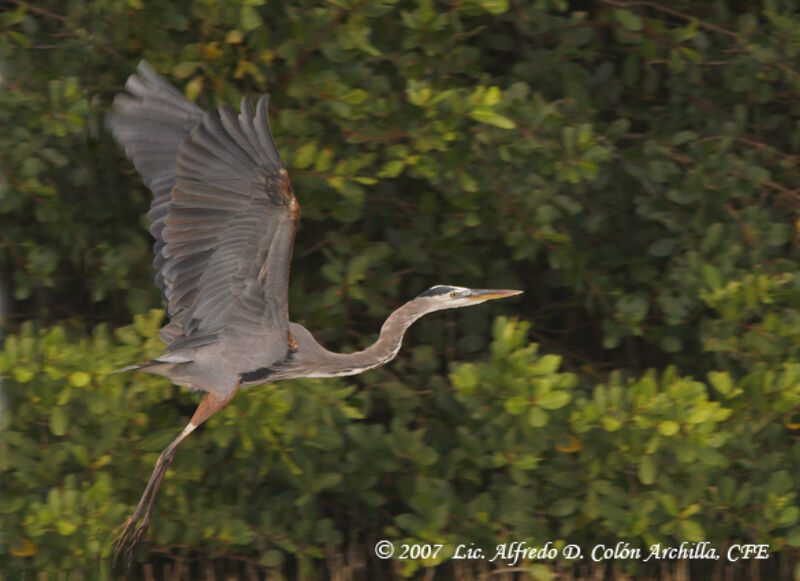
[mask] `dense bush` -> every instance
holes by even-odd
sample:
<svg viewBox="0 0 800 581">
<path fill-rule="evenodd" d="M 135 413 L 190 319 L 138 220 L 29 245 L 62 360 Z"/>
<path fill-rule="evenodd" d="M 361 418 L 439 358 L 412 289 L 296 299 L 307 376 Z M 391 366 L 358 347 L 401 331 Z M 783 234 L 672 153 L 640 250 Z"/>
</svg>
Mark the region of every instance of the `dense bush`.
<svg viewBox="0 0 800 581">
<path fill-rule="evenodd" d="M 527 325 L 498 317 L 494 325 L 490 359 L 455 366 L 448 379 L 399 365 L 403 383 L 387 372 L 367 390 L 357 391 L 344 381 L 302 380 L 244 391 L 181 449 L 165 482 L 151 530 L 150 550 L 204 564 L 218 557 L 254 563 L 266 572 L 294 558 L 301 578 L 311 578 L 323 558 L 335 572 L 335 556 L 351 543 L 362 562 L 377 539 L 446 545 L 437 559 L 399 561 L 404 575 L 449 561 L 459 542 L 488 548 L 501 541 L 575 543 L 587 548 L 610 539 L 622 539 L 634 546 L 708 540 L 716 547 L 743 539 L 769 543 L 773 552 L 800 546 L 797 448 L 786 435 L 789 414 L 800 403 L 800 364 L 788 365 L 780 372 L 761 370 L 734 381 L 727 372 L 712 372 L 704 382 L 681 376 L 674 368 L 626 381 L 616 374 L 588 391 L 574 374 L 559 371 L 560 357 L 540 354 L 526 339 Z M 100 327 L 92 337 L 74 343 L 64 326 L 8 337 L 0 368 L 9 380 L 6 423 L 0 465 L 4 479 L 4 530 L 16 533 L 4 539 L 4 568 L 14 576 L 29 568 L 52 572 L 77 569 L 108 576 L 111 531 L 125 518 L 157 456 L 184 423 L 178 410 L 192 398 L 158 377 L 111 375 L 112 366 L 152 355 L 159 347 L 152 338 L 161 317 L 157 312 L 115 332 L 114 340 Z M 538 575 L 560 563 L 528 563 Z M 386 564 L 360 563 L 376 575 Z"/>
<path fill-rule="evenodd" d="M 289 169 L 303 214 L 292 272 L 291 311 L 330 347 L 355 348 L 369 343 L 386 312 L 433 283 L 524 288 L 522 300 L 425 318 L 412 330 L 399 362 L 350 381 L 297 381 L 244 393 L 180 451 L 165 484 L 152 532 L 154 549 L 171 556 L 236 557 L 247 567 L 295 566 L 307 578 L 323 558 L 334 568 L 339 551 L 384 537 L 446 542 L 561 539 L 567 542 L 689 540 L 769 542 L 789 569 L 800 541 L 796 495 L 800 316 L 798 232 L 798 19 L 793 2 L 677 2 L 473 0 L 358 0 L 279 2 L 260 0 L 14 2 L 0 11 L 0 162 L 0 271 L 13 291 L 11 334 L 1 355 L 5 398 L 2 468 L 5 565 L 10 571 L 104 569 L 110 531 L 129 511 L 158 452 L 191 413 L 194 397 L 147 375 L 109 375 L 112 369 L 158 351 L 155 317 L 140 315 L 159 306 L 144 215 L 150 197 L 101 125 L 108 104 L 143 57 L 206 108 L 268 90 L 276 140 Z M 488 359 L 491 318 L 503 308 L 531 325 L 497 322 Z M 135 325 L 108 333 L 100 322 L 116 327 L 138 313 Z M 398 572 L 414 575 L 418 562 L 398 563 Z"/>
</svg>

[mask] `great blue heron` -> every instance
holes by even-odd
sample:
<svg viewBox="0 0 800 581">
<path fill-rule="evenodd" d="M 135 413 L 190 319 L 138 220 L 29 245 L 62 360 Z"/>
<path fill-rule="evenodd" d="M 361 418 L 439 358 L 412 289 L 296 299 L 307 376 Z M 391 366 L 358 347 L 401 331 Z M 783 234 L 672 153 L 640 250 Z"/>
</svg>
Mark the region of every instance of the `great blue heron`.
<svg viewBox="0 0 800 581">
<path fill-rule="evenodd" d="M 361 351 L 345 355 L 324 349 L 303 326 L 289 321 L 287 292 L 290 261 L 300 210 L 268 125 L 266 94 L 259 99 L 254 112 L 251 100 L 243 97 L 238 118 L 227 104 L 220 107 L 217 114 L 202 111 L 143 62 L 126 83 L 127 94 L 116 95 L 108 126 L 154 196 L 149 215 L 154 243 L 156 283 L 162 291 L 170 321 L 158 334 L 168 346 L 162 356 L 121 370 L 139 369 L 169 378 L 173 383 L 206 393 L 186 428 L 163 450 L 137 507 L 120 528 L 114 559 L 125 553 L 129 565 L 148 527 L 157 493 L 176 449 L 194 429 L 229 402 L 239 388 L 297 377 L 322 378 L 357 374 L 389 362 L 397 355 L 406 329 L 421 316 L 438 310 L 468 306 L 521 293 L 515 290 L 489 290 L 440 285 L 428 289 L 393 312 L 384 323 L 376 343 Z"/>
</svg>

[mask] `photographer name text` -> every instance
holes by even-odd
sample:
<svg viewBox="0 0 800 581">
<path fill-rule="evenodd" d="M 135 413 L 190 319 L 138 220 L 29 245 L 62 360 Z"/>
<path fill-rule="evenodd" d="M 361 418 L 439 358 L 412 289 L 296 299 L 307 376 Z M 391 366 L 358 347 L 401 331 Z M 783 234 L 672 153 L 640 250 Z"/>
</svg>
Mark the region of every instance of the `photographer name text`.
<svg viewBox="0 0 800 581">
<path fill-rule="evenodd" d="M 656 560 L 719 560 L 723 556 L 729 562 L 736 562 L 742 560 L 765 559 L 770 557 L 768 544 L 733 544 L 722 552 L 708 542 L 685 542 L 675 546 L 656 544 L 651 545 L 646 549 L 635 547 L 626 542 L 620 542 L 610 546 L 602 544 L 595 545 L 587 550 L 576 544 L 567 544 L 558 549 L 551 541 L 542 546 L 533 546 L 523 542 L 510 542 L 496 545 L 493 550 L 487 550 L 472 543 L 466 544 L 458 544 L 449 558 L 453 560 L 486 560 L 490 562 L 498 561 L 512 567 L 523 561 L 550 560 L 562 559 L 575 560 L 587 558 L 594 562 L 625 560 L 634 560 L 645 562 Z M 375 555 L 382 559 L 394 558 L 400 560 L 437 559 L 445 544 L 393 543 L 387 540 L 381 540 L 374 547 Z"/>
</svg>

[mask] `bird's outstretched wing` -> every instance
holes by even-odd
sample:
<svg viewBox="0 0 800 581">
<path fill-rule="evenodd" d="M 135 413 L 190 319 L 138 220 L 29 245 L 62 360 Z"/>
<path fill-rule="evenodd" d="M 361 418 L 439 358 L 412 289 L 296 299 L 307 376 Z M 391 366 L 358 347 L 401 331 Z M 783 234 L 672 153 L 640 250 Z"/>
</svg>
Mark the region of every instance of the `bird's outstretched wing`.
<svg viewBox="0 0 800 581">
<path fill-rule="evenodd" d="M 149 215 L 153 223 L 151 231 L 156 238 L 156 283 L 162 288 L 171 322 L 160 334 L 172 350 L 208 343 L 223 334 L 240 338 L 274 336 L 285 353 L 288 330 L 288 274 L 299 211 L 286 171 L 271 135 L 267 115 L 268 96 L 261 96 L 254 110 L 249 99 L 242 99 L 240 115 L 236 116 L 228 105 L 219 108 L 219 114 L 204 113 L 143 64 L 126 85 L 132 96 L 117 96 L 109 122 L 114 134 L 155 196 Z"/>
<path fill-rule="evenodd" d="M 114 100 L 112 110 L 108 117 L 108 124 L 116 140 L 122 145 L 127 157 L 131 159 L 147 187 L 153 192 L 154 196 L 148 216 L 151 222 L 150 232 L 156 240 L 154 246 L 154 266 L 157 272 L 155 279 L 157 285 L 164 293 L 164 282 L 160 270 L 164 265 L 162 232 L 172 189 L 175 185 L 175 166 L 180 145 L 204 116 L 204 111 L 187 99 L 175 88 L 155 73 L 146 62 L 142 61 L 138 67 L 138 75 L 131 75 L 126 83 L 127 93 L 118 94 Z"/>
</svg>

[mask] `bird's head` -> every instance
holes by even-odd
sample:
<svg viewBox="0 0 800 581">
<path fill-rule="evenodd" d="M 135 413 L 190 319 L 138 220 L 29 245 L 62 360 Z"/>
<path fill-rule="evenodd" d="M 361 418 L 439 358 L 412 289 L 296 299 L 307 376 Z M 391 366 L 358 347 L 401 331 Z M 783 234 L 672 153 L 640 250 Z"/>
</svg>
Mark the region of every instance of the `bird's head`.
<svg viewBox="0 0 800 581">
<path fill-rule="evenodd" d="M 445 285 L 436 285 L 418 295 L 416 299 L 425 301 L 426 311 L 430 312 L 445 309 L 476 305 L 489 300 L 504 298 L 517 295 L 523 292 L 519 290 L 474 289 Z"/>
</svg>

